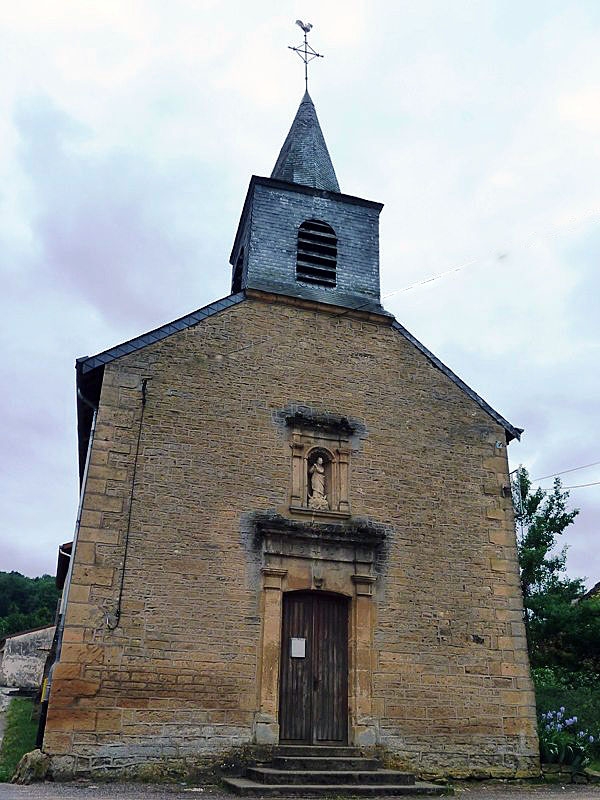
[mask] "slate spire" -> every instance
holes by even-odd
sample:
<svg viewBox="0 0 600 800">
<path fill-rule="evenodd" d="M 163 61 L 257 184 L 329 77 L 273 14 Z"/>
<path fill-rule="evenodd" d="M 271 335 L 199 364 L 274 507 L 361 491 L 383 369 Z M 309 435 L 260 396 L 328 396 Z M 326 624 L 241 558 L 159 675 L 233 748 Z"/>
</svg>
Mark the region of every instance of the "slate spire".
<svg viewBox="0 0 600 800">
<path fill-rule="evenodd" d="M 309 94 L 305 92 L 289 132 L 283 145 L 270 178 L 336 192 L 341 192 L 333 166 L 319 123 L 314 105 Z"/>
</svg>

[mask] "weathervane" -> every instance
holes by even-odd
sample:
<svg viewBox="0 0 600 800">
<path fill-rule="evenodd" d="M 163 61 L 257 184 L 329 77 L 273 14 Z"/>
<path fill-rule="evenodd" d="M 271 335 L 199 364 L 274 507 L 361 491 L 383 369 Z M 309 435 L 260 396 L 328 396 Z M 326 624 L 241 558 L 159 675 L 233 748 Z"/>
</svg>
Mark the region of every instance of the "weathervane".
<svg viewBox="0 0 600 800">
<path fill-rule="evenodd" d="M 304 23 L 300 20 L 296 20 L 296 24 L 304 31 L 304 42 L 301 46 L 293 47 L 289 46 L 289 48 L 298 54 L 304 63 L 305 67 L 305 82 L 306 92 L 308 89 L 308 63 L 315 58 L 324 56 L 318 53 L 308 44 L 307 35 L 314 26 L 310 23 Z"/>
</svg>

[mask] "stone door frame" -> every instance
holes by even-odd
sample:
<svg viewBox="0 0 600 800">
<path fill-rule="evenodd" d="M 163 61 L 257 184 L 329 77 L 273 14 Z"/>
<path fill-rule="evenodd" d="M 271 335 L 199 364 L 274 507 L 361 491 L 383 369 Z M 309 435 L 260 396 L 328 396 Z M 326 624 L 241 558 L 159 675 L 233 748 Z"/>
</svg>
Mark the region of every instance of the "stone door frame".
<svg viewBox="0 0 600 800">
<path fill-rule="evenodd" d="M 279 744 L 279 694 L 283 593 L 289 591 L 326 591 L 349 597 L 348 741 L 350 745 L 368 747 L 378 743 L 378 721 L 373 714 L 372 678 L 373 636 L 376 612 L 373 591 L 376 580 L 374 565 L 376 549 L 383 543 L 384 534 L 377 526 L 307 525 L 280 518 L 272 517 L 257 521 L 256 531 L 261 541 L 262 557 L 262 582 L 260 604 L 262 622 L 257 687 L 257 709 L 254 720 L 253 741 L 257 744 Z"/>
</svg>

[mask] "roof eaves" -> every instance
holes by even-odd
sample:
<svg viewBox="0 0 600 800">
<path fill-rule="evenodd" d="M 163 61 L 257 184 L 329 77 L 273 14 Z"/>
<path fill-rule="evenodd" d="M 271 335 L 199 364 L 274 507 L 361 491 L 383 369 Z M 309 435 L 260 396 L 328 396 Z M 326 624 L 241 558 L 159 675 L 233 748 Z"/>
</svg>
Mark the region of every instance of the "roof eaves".
<svg viewBox="0 0 600 800">
<path fill-rule="evenodd" d="M 505 429 L 507 436 L 507 442 L 513 439 L 519 440 L 524 429 L 515 427 L 497 412 L 448 367 L 430 351 L 405 328 L 395 320 L 391 326 L 400 333 L 428 358 L 429 361 L 449 378 L 485 411 L 499 424 Z"/>
<path fill-rule="evenodd" d="M 48 630 L 56 627 L 54 623 L 43 625 L 23 630 L 18 631 L 14 633 L 4 635 L 0 641 L 16 638 L 28 634 L 38 632 L 44 630 Z"/>
<path fill-rule="evenodd" d="M 241 292 L 219 300 L 178 319 L 93 356 L 80 358 L 76 361 L 83 375 L 122 356 L 127 355 L 142 349 L 147 346 L 162 340 L 173 334 L 192 327 L 207 318 L 242 302 L 245 298 L 245 294 Z"/>
</svg>

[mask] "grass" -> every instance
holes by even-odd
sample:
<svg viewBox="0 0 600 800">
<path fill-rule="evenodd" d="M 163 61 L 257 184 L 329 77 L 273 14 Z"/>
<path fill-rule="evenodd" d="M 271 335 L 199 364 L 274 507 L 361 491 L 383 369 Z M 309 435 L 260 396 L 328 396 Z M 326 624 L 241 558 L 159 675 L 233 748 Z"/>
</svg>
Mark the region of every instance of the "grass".
<svg viewBox="0 0 600 800">
<path fill-rule="evenodd" d="M 0 782 L 6 782 L 10 780 L 21 757 L 26 753 L 34 749 L 38 725 L 37 720 L 33 718 L 34 703 L 32 698 L 16 697 L 11 702 L 6 713 L 6 724 L 4 734 L 0 748 Z"/>
</svg>

